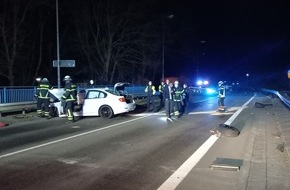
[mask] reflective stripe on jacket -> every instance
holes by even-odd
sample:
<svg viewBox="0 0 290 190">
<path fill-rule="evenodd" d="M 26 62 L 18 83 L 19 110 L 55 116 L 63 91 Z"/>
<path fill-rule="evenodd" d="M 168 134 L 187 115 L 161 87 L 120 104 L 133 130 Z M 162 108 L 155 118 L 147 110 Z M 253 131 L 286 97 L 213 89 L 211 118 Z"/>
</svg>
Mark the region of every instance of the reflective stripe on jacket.
<svg viewBox="0 0 290 190">
<path fill-rule="evenodd" d="M 65 91 L 62 97 L 63 100 L 68 101 L 76 101 L 77 90 L 77 86 L 75 84 L 69 83 L 67 85 L 66 83 L 65 90 Z"/>
<path fill-rule="evenodd" d="M 159 90 L 158 88 L 159 92 L 162 93 L 163 91 L 164 86 L 163 85 L 159 85 L 159 88 L 158 86 Z"/>
<path fill-rule="evenodd" d="M 49 90 L 53 89 L 53 88 L 50 84 L 45 82 L 46 83 L 41 82 L 37 88 L 36 94 L 35 95 L 39 98 L 43 99 L 47 99 L 51 98 L 49 96 Z"/>
<path fill-rule="evenodd" d="M 154 95 L 156 93 L 155 88 L 155 86 L 151 85 L 147 85 L 145 89 L 145 92 L 147 92 L 149 96 Z"/>
<path fill-rule="evenodd" d="M 182 96 L 184 92 L 183 88 L 179 87 L 175 88 L 174 86 L 173 91 L 173 100 L 176 101 L 182 101 Z"/>
</svg>

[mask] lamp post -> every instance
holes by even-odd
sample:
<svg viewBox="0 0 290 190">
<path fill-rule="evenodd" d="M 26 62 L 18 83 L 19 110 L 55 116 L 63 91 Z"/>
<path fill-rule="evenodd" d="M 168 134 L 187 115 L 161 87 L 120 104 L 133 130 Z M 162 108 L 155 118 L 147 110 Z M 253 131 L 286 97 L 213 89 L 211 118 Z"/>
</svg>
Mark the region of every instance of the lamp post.
<svg viewBox="0 0 290 190">
<path fill-rule="evenodd" d="M 164 68 L 165 70 L 164 66 L 165 68 L 164 63 L 164 52 L 165 54 L 164 50 L 165 52 L 164 45 L 165 41 L 164 28 L 164 20 L 162 23 L 162 81 L 164 81 Z"/>
<path fill-rule="evenodd" d="M 164 27 L 165 23 L 165 17 L 163 17 L 162 20 L 162 81 L 164 81 L 165 69 L 165 25 Z M 166 18 L 171 19 L 175 16 L 173 14 L 171 15 L 166 16 Z"/>
<path fill-rule="evenodd" d="M 58 7 L 58 0 L 56 0 L 56 29 L 57 45 L 57 72 L 58 84 L 58 88 L 60 88 L 60 63 L 59 65 L 60 61 L 59 42 L 59 22 Z"/>
</svg>

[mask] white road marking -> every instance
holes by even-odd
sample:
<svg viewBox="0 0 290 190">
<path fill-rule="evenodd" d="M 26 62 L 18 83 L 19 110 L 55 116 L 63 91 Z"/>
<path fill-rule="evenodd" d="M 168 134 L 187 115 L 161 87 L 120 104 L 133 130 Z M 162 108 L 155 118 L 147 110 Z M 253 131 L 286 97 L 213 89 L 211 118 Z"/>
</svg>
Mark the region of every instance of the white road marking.
<svg viewBox="0 0 290 190">
<path fill-rule="evenodd" d="M 59 162 L 64 162 L 62 163 L 73 165 L 73 164 L 77 164 L 79 162 L 77 160 L 65 159 L 58 159 Z"/>
<path fill-rule="evenodd" d="M 213 110 L 209 111 L 205 111 L 193 112 L 189 112 L 188 115 L 192 115 L 205 114 L 212 114 L 216 112 L 216 110 Z"/>
<path fill-rule="evenodd" d="M 157 189 L 160 190 L 174 190 L 178 185 L 187 175 L 192 169 L 199 161 L 203 156 L 215 142 L 218 138 L 218 137 L 212 135 L 201 147 L 184 162 L 168 179 Z"/>
<path fill-rule="evenodd" d="M 214 144 L 217 140 L 218 138 L 220 138 L 215 135 L 211 135 L 191 156 L 167 179 L 157 190 L 174 190 L 183 180 L 194 167 Z M 225 124 L 230 125 L 236 118 L 241 112 L 242 110 L 246 108 L 248 104 L 252 101 L 255 96 L 255 95 L 250 99 L 233 115 L 225 122 Z"/>
<path fill-rule="evenodd" d="M 54 144 L 68 140 L 83 136 L 93 133 L 94 133 L 108 129 L 124 124 L 128 123 L 145 118 L 156 114 L 150 114 L 152 115 L 148 115 L 138 118 L 137 118 L 127 121 L 122 122 L 98 129 L 86 132 L 79 134 L 64 138 L 53 141 L 46 143 L 31 147 L 24 149 L 9 153 L 2 155 L 0 155 L 0 159 L 6 157 L 7 157 L 21 153 L 25 152 L 39 148 L 50 145 Z"/>
<path fill-rule="evenodd" d="M 231 112 L 217 112 L 210 114 L 214 116 L 228 115 L 232 115 L 235 113 Z"/>
<path fill-rule="evenodd" d="M 191 170 L 199 161 L 206 153 L 216 141 L 219 138 L 214 135 L 212 135 L 207 141 L 203 143 L 199 149 L 192 155 L 164 182 L 158 189 L 159 190 L 174 190 L 188 174 Z M 79 137 L 94 133 L 111 128 L 124 124 L 132 122 L 141 119 L 154 115 L 158 115 L 158 113 L 154 113 L 156 114 L 150 114 L 137 118 L 127 121 L 112 125 L 98 129 L 75 135 L 46 143 L 35 146 L 17 151 L 5 154 L 4 155 L 0 155 L 0 159 L 6 157 L 7 157 L 25 152 L 39 148 L 54 144 Z M 225 122 L 225 124 L 230 125 L 246 106 L 249 102 L 250 103 L 255 96 L 253 96 L 250 100 L 245 103 L 240 109 Z"/>
<path fill-rule="evenodd" d="M 204 114 L 221 115 L 226 115 L 233 114 L 232 112 L 236 111 L 241 107 L 230 107 L 228 108 L 227 109 L 228 112 L 217 112 L 217 110 L 202 111 L 190 112 L 186 115 L 193 115 Z M 152 115 L 152 113 L 145 113 L 133 114 L 129 113 L 131 114 L 126 114 L 131 117 L 136 117 Z M 165 116 L 165 111 L 159 111 L 161 112 L 157 112 L 153 115 L 160 115 Z M 229 112 L 231 113 L 228 113 Z"/>
<path fill-rule="evenodd" d="M 146 113 L 132 114 L 127 114 L 128 116 L 133 117 L 141 117 L 139 116 L 143 117 L 141 116 L 155 115 L 165 115 L 165 112 L 163 111 L 159 112 L 157 112 L 153 114 L 151 113 Z"/>
</svg>

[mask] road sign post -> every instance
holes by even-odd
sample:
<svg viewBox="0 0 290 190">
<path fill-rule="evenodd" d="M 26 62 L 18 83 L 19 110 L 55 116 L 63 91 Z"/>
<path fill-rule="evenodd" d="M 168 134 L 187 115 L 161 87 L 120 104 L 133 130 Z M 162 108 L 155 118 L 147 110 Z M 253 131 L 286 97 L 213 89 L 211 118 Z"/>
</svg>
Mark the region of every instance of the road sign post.
<svg viewBox="0 0 290 190">
<path fill-rule="evenodd" d="M 75 67 L 75 60 L 53 60 L 53 67 L 57 67 L 58 79 L 58 88 L 60 88 L 60 67 Z"/>
</svg>

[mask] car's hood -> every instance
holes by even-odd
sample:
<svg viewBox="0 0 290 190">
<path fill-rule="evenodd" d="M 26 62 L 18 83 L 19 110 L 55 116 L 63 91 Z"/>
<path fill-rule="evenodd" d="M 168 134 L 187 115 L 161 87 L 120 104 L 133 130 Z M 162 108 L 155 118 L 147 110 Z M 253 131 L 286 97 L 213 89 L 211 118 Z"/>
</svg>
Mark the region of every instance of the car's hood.
<svg viewBox="0 0 290 190">
<path fill-rule="evenodd" d="M 64 93 L 64 88 L 58 88 L 50 90 L 49 91 L 51 95 L 51 98 L 54 99 L 60 100 L 62 96 Z"/>
</svg>

